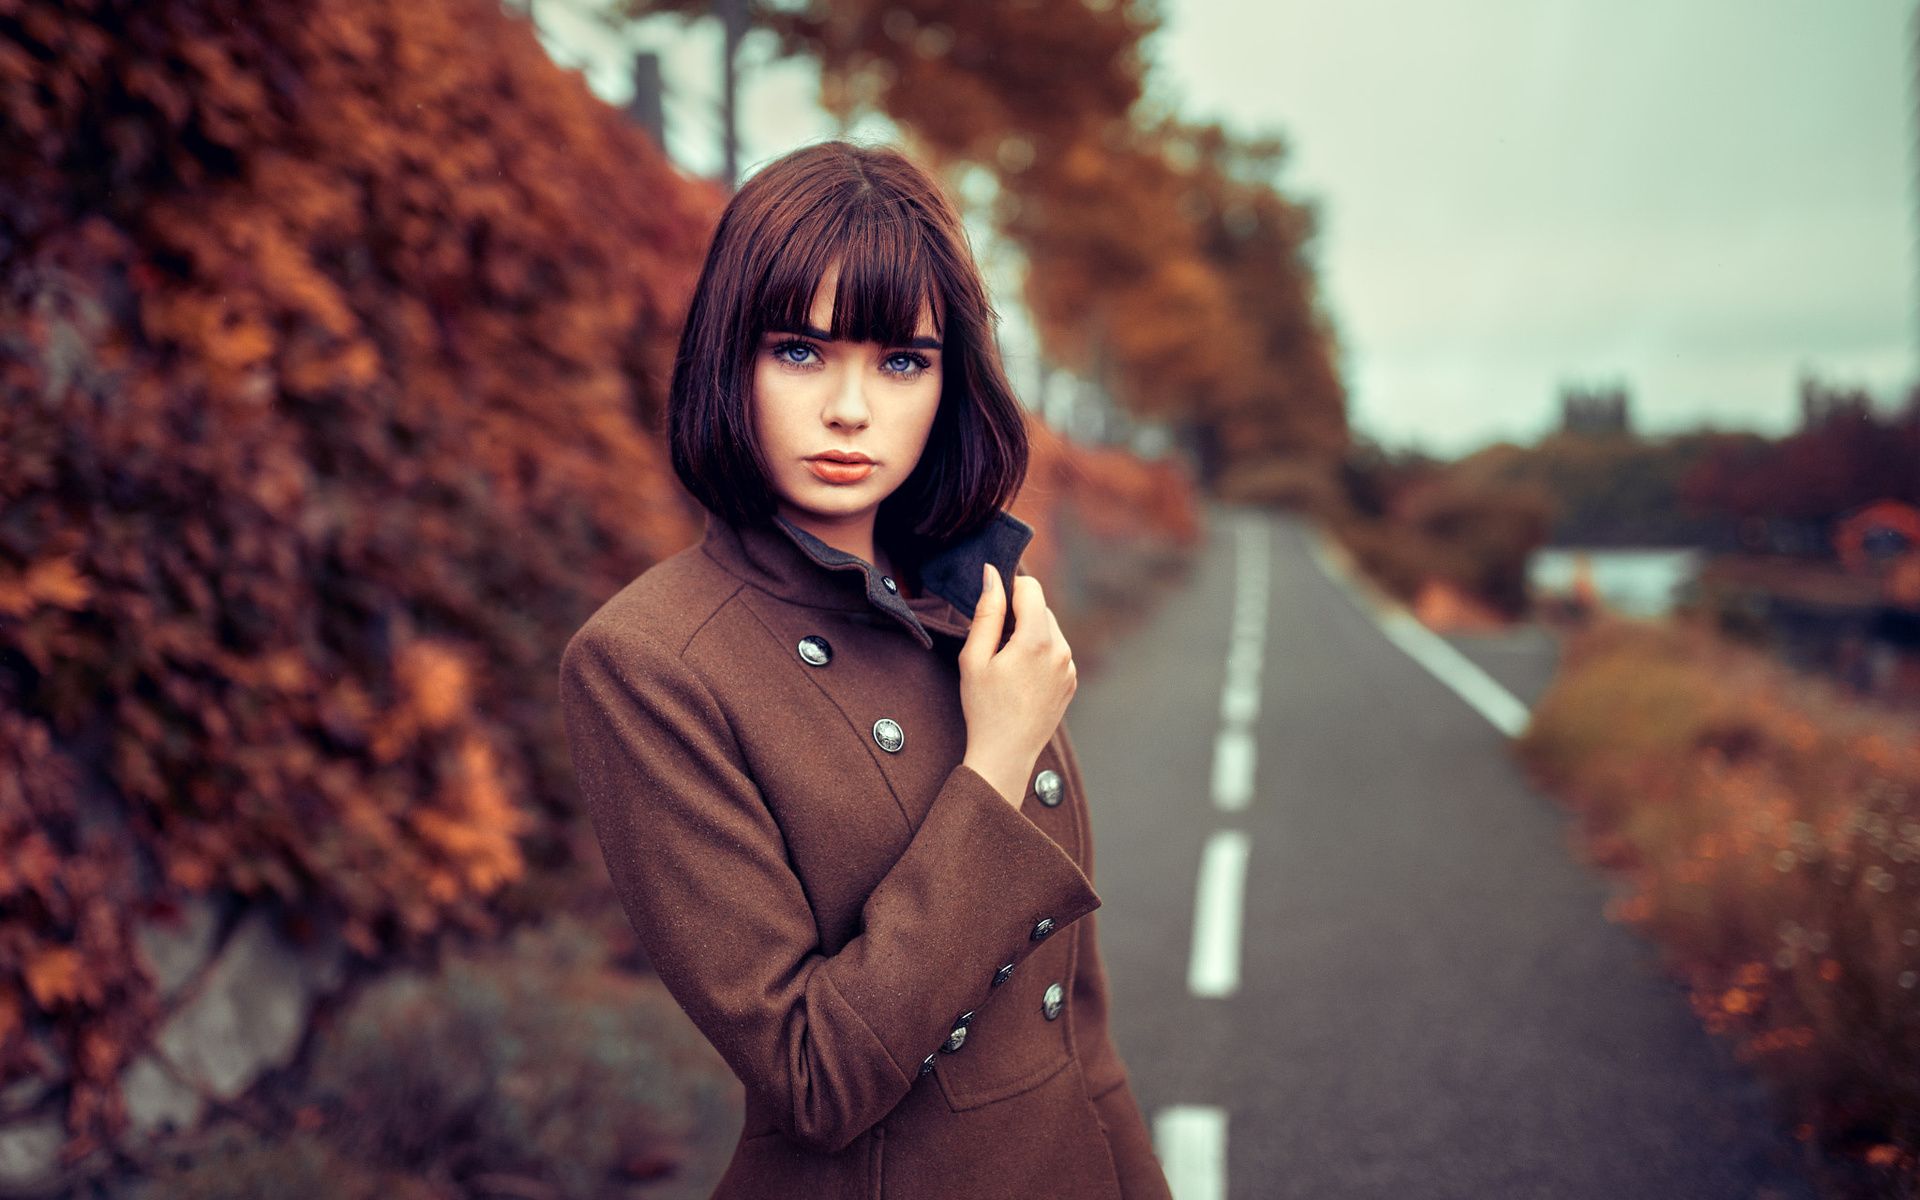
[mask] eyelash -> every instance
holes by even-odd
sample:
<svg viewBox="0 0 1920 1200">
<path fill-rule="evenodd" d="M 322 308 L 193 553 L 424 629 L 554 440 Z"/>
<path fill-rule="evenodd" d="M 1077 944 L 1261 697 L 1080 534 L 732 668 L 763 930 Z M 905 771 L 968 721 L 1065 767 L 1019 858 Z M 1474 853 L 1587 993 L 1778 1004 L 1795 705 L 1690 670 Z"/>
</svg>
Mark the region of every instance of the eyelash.
<svg viewBox="0 0 1920 1200">
<path fill-rule="evenodd" d="M 883 362 L 891 362 L 897 359 L 905 359 L 910 361 L 913 365 L 911 370 L 903 370 L 895 372 L 904 377 L 914 377 L 931 368 L 931 360 L 924 355 L 905 351 L 889 354 Z"/>
<path fill-rule="evenodd" d="M 790 339 L 776 344 L 770 351 L 772 357 L 789 365 L 798 366 L 807 365 L 804 360 L 798 360 L 790 356 L 792 351 L 803 350 L 811 354 L 817 355 L 817 350 L 811 343 L 796 339 Z"/>
<path fill-rule="evenodd" d="M 802 359 L 792 358 L 792 351 L 803 350 L 812 355 L 818 356 L 818 349 L 810 342 L 798 339 L 790 339 L 777 344 L 769 351 L 774 358 L 792 366 L 812 365 Z M 908 351 L 897 351 L 887 355 L 882 361 L 883 365 L 903 358 L 912 364 L 911 369 L 899 369 L 892 372 L 908 379 L 916 376 L 920 373 L 931 369 L 932 361 L 925 355 Z"/>
</svg>

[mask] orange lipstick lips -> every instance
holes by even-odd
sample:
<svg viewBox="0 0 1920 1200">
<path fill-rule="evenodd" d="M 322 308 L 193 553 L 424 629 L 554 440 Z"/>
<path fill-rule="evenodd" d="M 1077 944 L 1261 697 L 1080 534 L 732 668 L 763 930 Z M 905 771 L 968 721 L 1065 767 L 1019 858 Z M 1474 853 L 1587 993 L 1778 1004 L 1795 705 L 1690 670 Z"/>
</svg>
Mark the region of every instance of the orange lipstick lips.
<svg viewBox="0 0 1920 1200">
<path fill-rule="evenodd" d="M 864 455 L 853 452 L 832 451 L 805 459 L 808 468 L 819 480 L 832 485 L 849 485 L 863 481 L 875 470 L 876 464 Z"/>
</svg>

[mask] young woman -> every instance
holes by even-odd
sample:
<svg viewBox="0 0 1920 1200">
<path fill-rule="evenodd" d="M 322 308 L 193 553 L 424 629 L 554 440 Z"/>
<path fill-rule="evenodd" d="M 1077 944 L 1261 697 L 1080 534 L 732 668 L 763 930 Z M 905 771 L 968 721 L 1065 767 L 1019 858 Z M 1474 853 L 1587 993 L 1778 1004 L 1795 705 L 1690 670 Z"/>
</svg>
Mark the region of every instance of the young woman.
<svg viewBox="0 0 1920 1200">
<path fill-rule="evenodd" d="M 1091 843 L 1079 772 L 1059 721 L 1076 687 L 1072 658 L 1036 581 L 1014 572 L 1032 531 L 1002 511 L 1025 473 L 1025 428 L 995 352 L 991 309 L 956 215 L 929 177 L 896 152 L 829 143 L 793 153 L 756 174 L 727 206 L 696 290 L 672 379 L 668 432 L 676 472 L 710 514 L 705 542 L 654 567 L 608 602 L 575 636 L 562 662 L 561 689 L 575 767 L 619 896 L 659 976 L 745 1084 L 746 1125 L 717 1197 L 1166 1198 L 1166 1187 L 1107 1027 L 1107 990 L 1094 935 Z"/>
</svg>

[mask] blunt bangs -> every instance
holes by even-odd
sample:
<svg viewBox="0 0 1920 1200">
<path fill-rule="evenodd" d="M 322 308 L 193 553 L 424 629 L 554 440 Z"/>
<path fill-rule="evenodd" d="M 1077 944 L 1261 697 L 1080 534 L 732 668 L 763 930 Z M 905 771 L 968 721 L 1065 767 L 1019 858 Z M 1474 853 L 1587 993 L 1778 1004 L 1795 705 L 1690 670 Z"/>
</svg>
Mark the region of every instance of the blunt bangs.
<svg viewBox="0 0 1920 1200">
<path fill-rule="evenodd" d="M 737 192 L 722 215 L 693 296 L 675 362 L 667 412 L 667 441 L 676 473 L 691 495 L 716 516 L 737 526 L 768 522 L 778 507 L 760 452 L 751 408 L 755 362 L 764 334 L 806 330 L 815 293 L 830 270 L 839 268 L 829 338 L 901 347 L 918 335 L 921 315 L 929 311 L 942 344 L 942 397 L 927 444 L 914 471 L 881 506 L 876 531 L 892 553 L 905 558 L 979 530 L 1012 498 L 1026 474 L 1027 444 L 1024 415 L 1007 382 L 994 339 L 994 315 L 956 213 L 929 175 L 896 151 L 829 142 L 794 152 L 766 166 Z"/>
<path fill-rule="evenodd" d="M 827 196 L 798 222 L 788 240 L 773 255 L 749 325 L 757 332 L 796 332 L 808 326 L 813 300 L 821 282 L 835 265 L 839 270 L 829 337 L 839 340 L 901 346 L 916 336 L 922 312 L 932 311 L 938 336 L 940 321 L 939 289 L 928 248 L 929 232 L 907 207 L 870 189 L 848 189 Z"/>
</svg>

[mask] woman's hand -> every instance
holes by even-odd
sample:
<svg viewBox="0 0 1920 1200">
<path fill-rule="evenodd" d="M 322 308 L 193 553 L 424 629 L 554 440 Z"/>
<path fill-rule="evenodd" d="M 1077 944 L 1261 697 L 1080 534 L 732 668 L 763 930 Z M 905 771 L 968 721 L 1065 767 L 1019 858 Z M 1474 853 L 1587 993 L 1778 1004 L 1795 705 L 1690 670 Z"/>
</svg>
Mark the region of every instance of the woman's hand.
<svg viewBox="0 0 1920 1200">
<path fill-rule="evenodd" d="M 984 567 L 984 585 L 966 641 L 959 654 L 960 693 L 967 730 L 967 747 L 962 763 L 984 778 L 1016 809 L 1021 806 L 1035 761 L 1057 727 L 1077 687 L 1077 674 L 1070 650 L 1035 578 L 1020 576 L 1013 580 L 1015 631 L 1004 647 L 999 647 L 1008 603 L 996 568 Z"/>
</svg>

